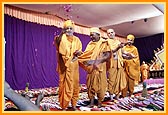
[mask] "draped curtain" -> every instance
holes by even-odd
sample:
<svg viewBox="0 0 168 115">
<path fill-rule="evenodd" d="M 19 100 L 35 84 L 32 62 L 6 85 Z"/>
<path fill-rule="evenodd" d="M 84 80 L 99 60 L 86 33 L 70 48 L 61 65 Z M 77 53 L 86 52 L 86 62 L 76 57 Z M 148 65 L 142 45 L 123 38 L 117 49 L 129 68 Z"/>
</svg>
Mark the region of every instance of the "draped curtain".
<svg viewBox="0 0 168 115">
<path fill-rule="evenodd" d="M 7 15 L 6 14 L 4 18 L 4 22 L 5 42 L 6 40 L 5 49 L 5 80 L 10 84 L 13 89 L 25 89 L 25 85 L 28 81 L 30 84 L 30 88 L 36 88 L 53 87 L 58 86 L 59 77 L 57 72 L 56 71 L 57 62 L 56 55 L 56 49 L 54 45 L 53 47 L 53 40 L 55 35 L 60 33 L 61 29 L 54 26 L 48 26 L 24 21 Z M 77 36 L 81 39 L 83 46 L 83 50 L 85 49 L 86 45 L 90 40 L 89 36 L 75 33 L 76 37 Z M 85 83 L 86 80 L 85 77 L 86 74 L 84 70 L 80 69 L 80 83 Z"/>
<path fill-rule="evenodd" d="M 32 11 L 31 11 L 24 9 L 12 6 L 8 4 L 4 5 L 4 13 L 17 18 L 20 19 L 30 22 L 32 22 L 40 24 L 48 25 L 53 26 L 51 25 L 58 27 L 62 27 L 64 22 L 64 19 L 61 18 L 53 15 L 48 15 L 43 13 Z M 78 33 L 89 35 L 90 34 L 90 30 L 88 29 L 91 27 L 82 26 L 75 24 L 75 32 Z M 101 30 L 100 29 L 101 34 L 103 37 L 107 37 L 107 36 L 106 32 L 105 32 Z"/>
<path fill-rule="evenodd" d="M 5 47 L 5 80 L 10 84 L 12 88 L 17 90 L 22 89 L 24 89 L 27 82 L 29 82 L 30 86 L 30 88 L 38 88 L 53 87 L 58 86 L 59 78 L 58 74 L 56 71 L 57 62 L 56 55 L 56 49 L 54 45 L 53 47 L 53 42 L 54 36 L 59 34 L 61 32 L 61 28 L 59 28 L 55 26 L 50 26 L 29 22 L 9 16 L 10 15 L 5 14 L 4 17 L 4 37 L 6 42 Z M 153 51 L 162 45 L 163 45 L 164 41 L 164 34 L 159 34 L 151 37 L 139 38 L 135 39 L 135 43 L 134 44 L 138 49 L 140 57 L 140 61 L 148 61 L 152 59 L 154 55 Z M 87 43 L 90 41 L 90 37 L 87 35 L 76 33 L 74 34 L 79 37 L 83 45 L 83 52 L 86 47 Z M 80 67 L 80 82 L 81 84 L 86 83 L 86 72 L 82 69 Z"/>
<path fill-rule="evenodd" d="M 164 44 L 164 33 L 159 33 L 161 34 L 158 34 L 151 36 L 140 38 L 135 39 L 134 45 L 137 47 L 139 54 L 141 64 L 143 60 L 144 61 L 150 63 L 151 60 L 153 60 L 154 55 L 155 57 L 154 50 L 157 51 L 157 48 L 161 49 L 161 46 L 165 45 Z"/>
</svg>

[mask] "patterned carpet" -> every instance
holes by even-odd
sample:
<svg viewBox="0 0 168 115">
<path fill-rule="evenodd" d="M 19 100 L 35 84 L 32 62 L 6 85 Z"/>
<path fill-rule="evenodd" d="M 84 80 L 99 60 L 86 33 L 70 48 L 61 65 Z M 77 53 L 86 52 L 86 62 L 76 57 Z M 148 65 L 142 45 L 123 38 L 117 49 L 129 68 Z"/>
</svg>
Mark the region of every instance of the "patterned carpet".
<svg viewBox="0 0 168 115">
<path fill-rule="evenodd" d="M 97 102 L 96 96 L 94 102 L 95 106 L 91 108 L 87 106 L 91 103 L 90 102 L 88 98 L 86 85 L 85 84 L 81 84 L 80 89 L 79 99 L 77 105 L 78 112 L 79 111 L 164 111 L 164 79 L 148 79 L 150 80 L 146 80 L 147 86 L 147 97 L 142 97 L 142 92 L 143 88 L 142 84 L 140 84 L 136 86 L 135 87 L 134 95 L 130 97 L 121 98 L 117 99 L 110 100 L 110 97 L 107 91 L 103 102 L 102 103 L 102 107 L 100 108 L 97 107 L 98 100 Z M 30 97 L 30 101 L 34 103 L 39 93 L 42 92 L 44 93 L 44 97 L 40 103 L 40 107 L 42 110 L 42 108 L 49 111 L 62 111 L 61 107 L 59 106 L 58 97 L 58 87 L 54 87 L 54 88 L 32 89 L 30 90 L 25 94 L 28 95 Z M 5 110 L 11 111 L 13 107 L 14 108 L 17 108 L 11 101 L 6 98 L 5 99 Z M 25 91 L 23 90 L 19 90 L 14 92 L 21 94 L 25 93 Z M 74 111 L 71 106 L 70 104 L 66 111 Z"/>
</svg>

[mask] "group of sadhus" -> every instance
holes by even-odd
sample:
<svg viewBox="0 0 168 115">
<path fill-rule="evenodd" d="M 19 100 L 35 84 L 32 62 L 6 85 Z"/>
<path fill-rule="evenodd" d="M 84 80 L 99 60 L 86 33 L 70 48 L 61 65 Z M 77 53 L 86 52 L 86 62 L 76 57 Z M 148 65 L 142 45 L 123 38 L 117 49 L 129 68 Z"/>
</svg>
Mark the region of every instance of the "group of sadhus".
<svg viewBox="0 0 168 115">
<path fill-rule="evenodd" d="M 86 81 L 87 91 L 88 97 L 90 100 L 89 108 L 94 106 L 94 100 L 96 96 L 98 100 L 98 107 L 101 107 L 106 92 L 109 92 L 111 99 L 115 98 L 118 99 L 120 95 L 124 97 L 133 95 L 134 90 L 135 82 L 140 80 L 140 67 L 139 56 L 137 48 L 133 45 L 135 37 L 131 33 L 127 37 L 127 42 L 122 44 L 119 40 L 115 39 L 115 33 L 113 29 L 108 29 L 107 34 L 108 38 L 102 38 L 99 28 L 95 27 L 90 28 L 90 37 L 91 41 L 87 45 L 85 51 L 82 51 L 82 44 L 79 38 L 74 35 L 73 36 L 75 23 L 71 20 L 68 20 L 64 22 L 62 31 L 60 35 L 54 38 L 54 43 L 56 47 L 57 55 L 57 71 L 59 74 L 59 90 L 58 95 L 60 106 L 62 110 L 66 110 L 70 103 L 72 105 L 72 109 L 77 110 L 76 105 L 78 100 L 79 90 L 79 66 L 83 68 L 87 72 Z"/>
</svg>

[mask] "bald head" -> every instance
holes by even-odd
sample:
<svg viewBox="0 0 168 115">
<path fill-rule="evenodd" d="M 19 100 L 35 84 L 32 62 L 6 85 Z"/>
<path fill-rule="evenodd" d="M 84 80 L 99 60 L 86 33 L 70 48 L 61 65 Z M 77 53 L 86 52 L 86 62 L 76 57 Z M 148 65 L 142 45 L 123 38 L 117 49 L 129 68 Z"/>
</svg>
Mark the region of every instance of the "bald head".
<svg viewBox="0 0 168 115">
<path fill-rule="evenodd" d="M 107 36 L 112 39 L 115 38 L 115 33 L 113 29 L 108 29 L 107 32 Z"/>
</svg>

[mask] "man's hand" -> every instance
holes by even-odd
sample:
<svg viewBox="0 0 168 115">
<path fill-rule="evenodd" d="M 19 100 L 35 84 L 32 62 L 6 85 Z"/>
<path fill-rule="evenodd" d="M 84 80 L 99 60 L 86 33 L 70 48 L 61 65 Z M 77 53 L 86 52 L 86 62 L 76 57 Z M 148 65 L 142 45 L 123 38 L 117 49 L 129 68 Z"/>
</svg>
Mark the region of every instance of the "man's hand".
<svg viewBox="0 0 168 115">
<path fill-rule="evenodd" d="M 130 60 L 131 59 L 136 58 L 136 56 L 134 54 L 126 52 L 123 52 L 122 55 L 123 58 L 126 59 Z"/>
<path fill-rule="evenodd" d="M 67 30 L 63 28 L 60 34 L 64 34 L 66 31 Z"/>
<path fill-rule="evenodd" d="M 125 43 L 121 43 L 117 46 L 120 48 L 123 48 L 125 45 Z"/>
<path fill-rule="evenodd" d="M 72 62 L 76 61 L 78 59 L 78 55 L 79 57 L 82 53 L 83 55 L 83 52 L 78 50 L 77 50 L 73 53 L 73 57 L 71 61 Z"/>
<path fill-rule="evenodd" d="M 76 50 L 73 54 L 73 55 L 78 57 L 79 56 L 83 53 L 84 52 L 82 52 L 78 50 Z"/>
</svg>

